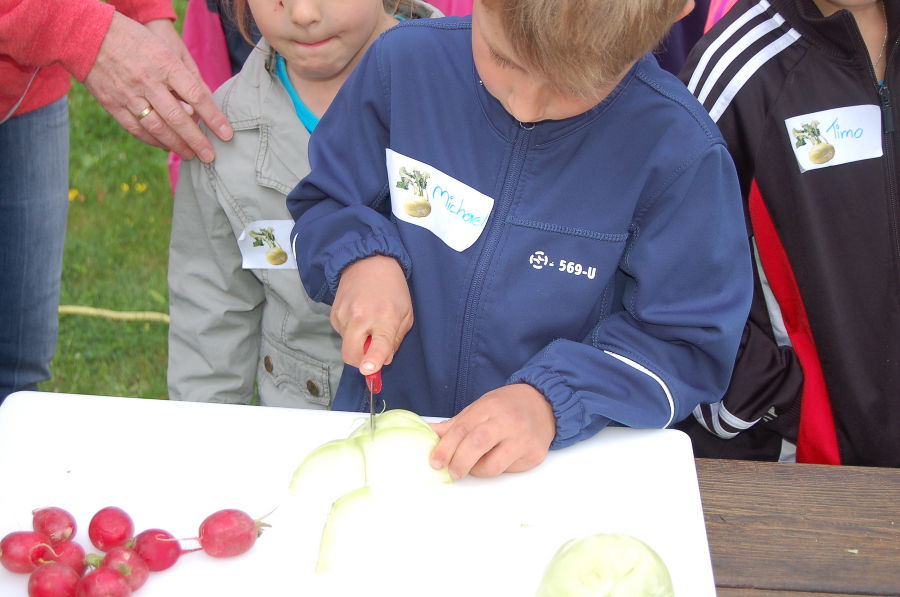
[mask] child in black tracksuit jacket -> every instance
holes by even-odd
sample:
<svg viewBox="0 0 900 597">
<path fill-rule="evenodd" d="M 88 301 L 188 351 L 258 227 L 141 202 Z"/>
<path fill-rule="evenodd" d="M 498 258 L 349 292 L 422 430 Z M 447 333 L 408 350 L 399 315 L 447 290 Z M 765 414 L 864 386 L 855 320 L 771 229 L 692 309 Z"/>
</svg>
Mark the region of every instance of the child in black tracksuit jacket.
<svg viewBox="0 0 900 597">
<path fill-rule="evenodd" d="M 693 49 L 681 77 L 707 109 L 723 133 L 738 169 L 757 268 L 756 292 L 730 387 L 721 403 L 698 406 L 686 427 L 693 437 L 697 455 L 777 460 L 783 446 L 795 444 L 797 461 L 900 467 L 900 202 L 898 114 L 900 3 L 877 0 L 850 3 L 833 0 L 740 0 Z"/>
</svg>

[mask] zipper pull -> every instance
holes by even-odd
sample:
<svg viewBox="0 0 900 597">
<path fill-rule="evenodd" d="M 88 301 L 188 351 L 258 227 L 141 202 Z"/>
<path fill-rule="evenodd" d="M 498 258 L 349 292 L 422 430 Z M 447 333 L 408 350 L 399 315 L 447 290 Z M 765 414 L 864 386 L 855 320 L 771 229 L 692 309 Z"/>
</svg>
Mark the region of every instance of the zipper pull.
<svg viewBox="0 0 900 597">
<path fill-rule="evenodd" d="M 894 130 L 893 114 L 890 94 L 890 90 L 885 82 L 879 82 L 876 86 L 880 101 L 883 126 L 883 131 L 885 134 L 892 133 Z"/>
</svg>

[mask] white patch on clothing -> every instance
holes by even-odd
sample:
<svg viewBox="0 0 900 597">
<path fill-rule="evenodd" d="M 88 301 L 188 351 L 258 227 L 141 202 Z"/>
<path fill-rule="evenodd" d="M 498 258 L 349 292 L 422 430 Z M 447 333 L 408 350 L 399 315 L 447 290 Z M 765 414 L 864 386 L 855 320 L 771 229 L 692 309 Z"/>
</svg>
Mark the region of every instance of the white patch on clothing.
<svg viewBox="0 0 900 597">
<path fill-rule="evenodd" d="M 494 200 L 458 180 L 429 165 L 389 149 L 385 152 L 391 198 L 392 212 L 399 220 L 428 229 L 450 247 L 460 252 L 470 247 L 482 233 L 493 208 Z"/>
<path fill-rule="evenodd" d="M 869 159 L 883 157 L 881 111 L 877 105 L 857 105 L 830 109 L 789 118 L 784 121 L 801 172 Z"/>
<path fill-rule="evenodd" d="M 250 223 L 241 233 L 237 240 L 242 256 L 242 268 L 247 269 L 293 269 L 297 268 L 293 250 L 287 252 L 286 248 L 292 248 L 290 241 L 290 235 L 294 224 L 293 220 L 258 220 Z"/>
</svg>

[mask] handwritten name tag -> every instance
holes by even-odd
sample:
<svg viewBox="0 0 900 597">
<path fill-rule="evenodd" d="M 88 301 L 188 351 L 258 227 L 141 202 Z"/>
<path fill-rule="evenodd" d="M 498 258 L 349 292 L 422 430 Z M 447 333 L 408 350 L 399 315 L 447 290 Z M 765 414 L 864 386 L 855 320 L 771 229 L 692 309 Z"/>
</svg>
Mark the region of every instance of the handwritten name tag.
<svg viewBox="0 0 900 597">
<path fill-rule="evenodd" d="M 875 105 L 858 105 L 826 110 L 789 118 L 784 121 L 801 171 L 830 167 L 852 162 L 883 156 L 880 108 Z"/>
<path fill-rule="evenodd" d="M 386 158 L 391 198 L 392 212 L 399 220 L 428 229 L 454 250 L 462 252 L 476 241 L 483 231 L 494 204 L 494 200 L 465 184 L 429 165 L 387 148 Z"/>
</svg>

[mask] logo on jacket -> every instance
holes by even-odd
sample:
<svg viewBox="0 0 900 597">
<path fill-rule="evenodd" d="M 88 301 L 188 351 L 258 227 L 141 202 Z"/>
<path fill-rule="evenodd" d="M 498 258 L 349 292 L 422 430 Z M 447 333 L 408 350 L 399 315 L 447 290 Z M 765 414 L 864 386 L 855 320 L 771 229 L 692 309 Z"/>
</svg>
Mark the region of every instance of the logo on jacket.
<svg viewBox="0 0 900 597">
<path fill-rule="evenodd" d="M 784 121 L 801 172 L 853 162 L 882 156 L 881 111 L 877 105 L 859 105 L 826 110 L 789 118 Z"/>
<path fill-rule="evenodd" d="M 556 271 L 562 272 L 576 276 L 584 276 L 592 280 L 596 277 L 596 267 L 592 266 L 587 266 L 571 260 L 560 259 L 557 266 L 556 261 L 551 261 L 548 255 L 544 251 L 538 250 L 531 254 L 529 258 L 529 262 L 532 267 L 537 270 L 541 270 L 546 267 L 549 268 L 556 268 Z"/>
</svg>

